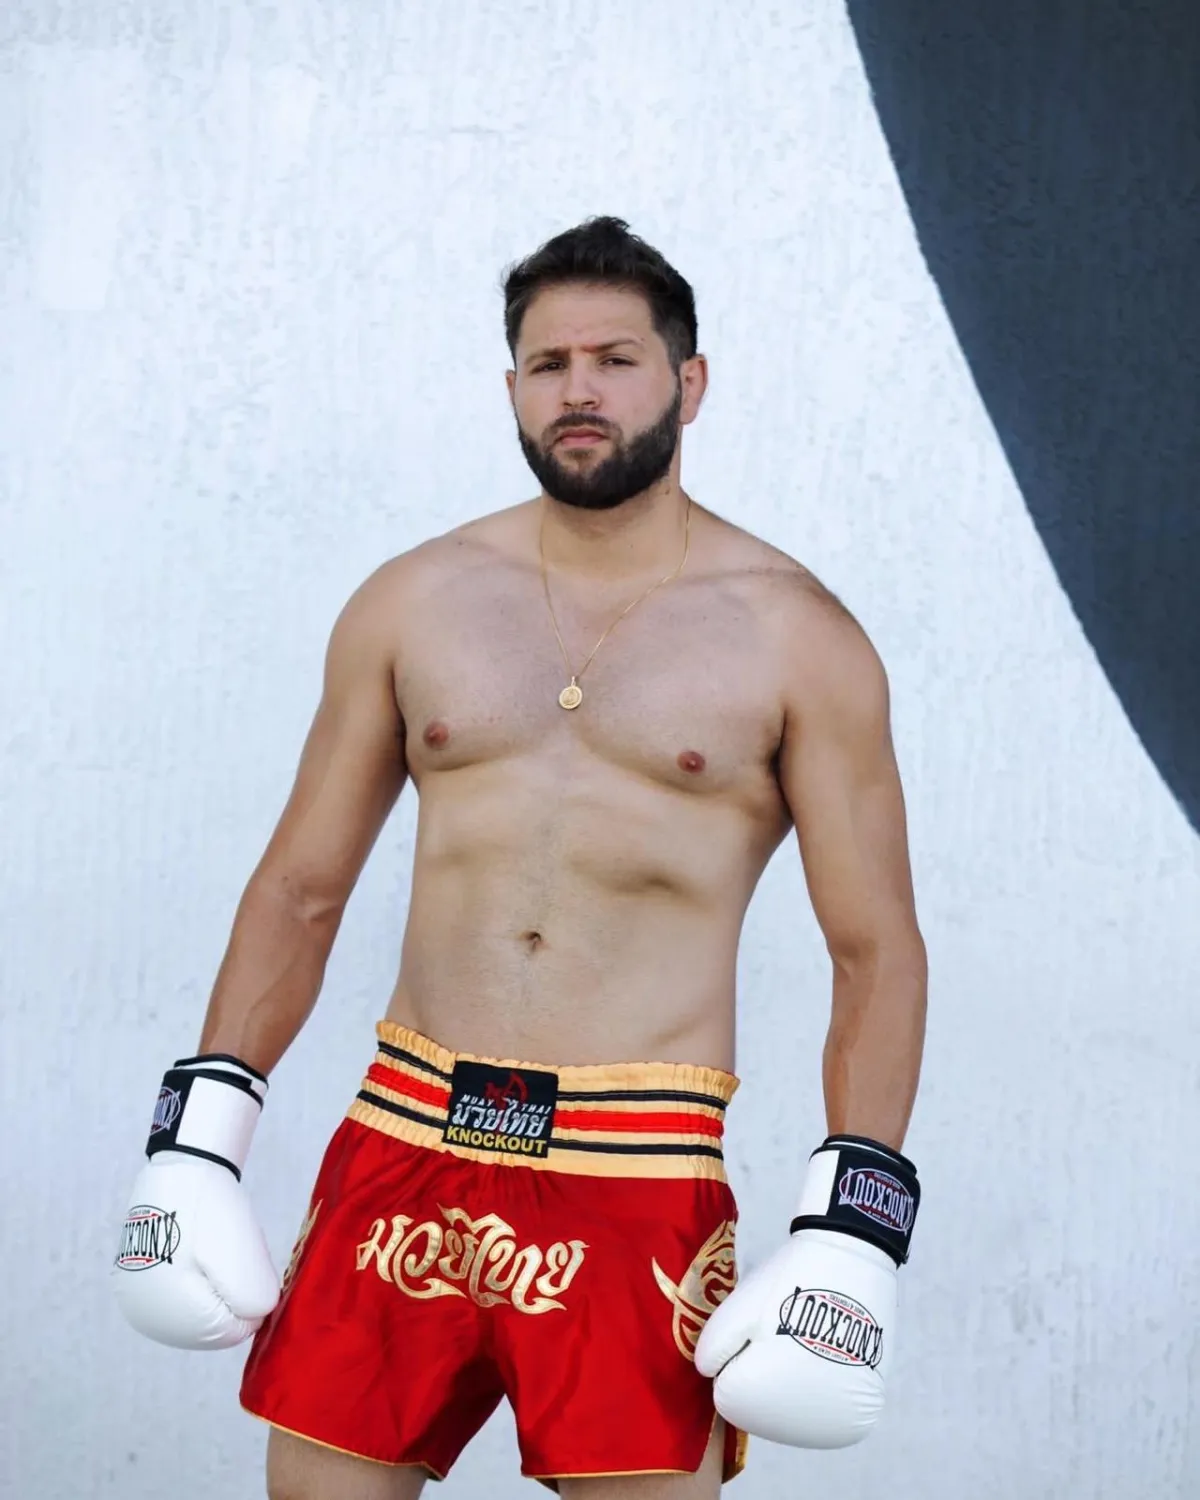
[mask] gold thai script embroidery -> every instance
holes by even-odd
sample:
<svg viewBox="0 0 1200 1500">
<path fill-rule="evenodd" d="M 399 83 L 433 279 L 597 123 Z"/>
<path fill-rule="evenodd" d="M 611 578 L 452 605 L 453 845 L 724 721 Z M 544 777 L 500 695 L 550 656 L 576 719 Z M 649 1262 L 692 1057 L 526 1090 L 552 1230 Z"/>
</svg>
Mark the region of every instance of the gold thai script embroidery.
<svg viewBox="0 0 1200 1500">
<path fill-rule="evenodd" d="M 653 1258 L 651 1264 L 657 1285 L 673 1307 L 672 1332 L 677 1348 L 688 1360 L 693 1360 L 696 1343 L 707 1319 L 733 1289 L 736 1282 L 734 1251 L 734 1222 L 724 1220 L 708 1238 L 695 1257 L 677 1286 Z"/>
<path fill-rule="evenodd" d="M 582 1264 L 587 1246 L 581 1239 L 554 1243 L 544 1251 L 535 1244 L 518 1249 L 514 1228 L 494 1213 L 473 1220 L 463 1209 L 438 1207 L 444 1223 L 429 1220 L 419 1223 L 402 1213 L 373 1221 L 367 1239 L 357 1246 L 356 1259 L 359 1272 L 373 1265 L 379 1277 L 417 1300 L 462 1295 L 484 1308 L 507 1304 L 521 1312 L 536 1315 L 565 1307 L 560 1298 L 570 1286 Z"/>
</svg>

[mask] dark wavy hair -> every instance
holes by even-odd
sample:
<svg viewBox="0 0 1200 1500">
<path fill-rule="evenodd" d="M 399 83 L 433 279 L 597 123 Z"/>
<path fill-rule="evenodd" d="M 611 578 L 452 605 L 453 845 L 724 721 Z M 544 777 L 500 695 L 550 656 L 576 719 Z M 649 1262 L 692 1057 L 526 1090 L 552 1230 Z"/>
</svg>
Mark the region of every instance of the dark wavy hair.
<svg viewBox="0 0 1200 1500">
<path fill-rule="evenodd" d="M 677 374 L 681 363 L 697 353 L 697 324 L 693 288 L 657 250 L 629 231 L 628 223 L 615 217 L 594 217 L 552 238 L 524 260 L 506 268 L 502 285 L 505 304 L 505 335 L 513 361 L 525 313 L 536 294 L 545 288 L 569 284 L 608 285 L 641 292 L 649 304 L 653 327 L 665 343 L 673 371 Z"/>
</svg>

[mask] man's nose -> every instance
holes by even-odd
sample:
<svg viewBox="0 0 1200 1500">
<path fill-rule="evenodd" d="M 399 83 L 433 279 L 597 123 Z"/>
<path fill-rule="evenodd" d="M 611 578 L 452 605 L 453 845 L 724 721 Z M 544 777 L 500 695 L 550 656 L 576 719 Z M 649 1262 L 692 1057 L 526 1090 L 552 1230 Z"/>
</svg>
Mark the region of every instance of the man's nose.
<svg viewBox="0 0 1200 1500">
<path fill-rule="evenodd" d="M 568 362 L 563 378 L 561 396 L 564 406 L 569 409 L 594 409 L 598 399 L 594 384 L 594 374 L 585 360 L 573 360 Z"/>
</svg>

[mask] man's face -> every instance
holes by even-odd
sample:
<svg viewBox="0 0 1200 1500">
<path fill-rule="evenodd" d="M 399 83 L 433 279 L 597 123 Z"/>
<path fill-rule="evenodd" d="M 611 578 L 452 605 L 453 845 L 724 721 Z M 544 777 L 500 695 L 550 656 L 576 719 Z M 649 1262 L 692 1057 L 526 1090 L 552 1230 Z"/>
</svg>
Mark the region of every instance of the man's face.
<svg viewBox="0 0 1200 1500">
<path fill-rule="evenodd" d="M 507 376 L 523 455 L 547 495 L 561 503 L 596 510 L 615 508 L 650 488 L 670 472 L 678 451 L 680 427 L 693 420 L 705 385 L 702 355 L 684 363 L 678 376 L 672 371 L 664 342 L 653 330 L 648 302 L 638 292 L 573 285 L 540 291 L 526 312 L 516 353 L 517 370 Z M 569 437 L 591 429 L 592 437 Z"/>
</svg>

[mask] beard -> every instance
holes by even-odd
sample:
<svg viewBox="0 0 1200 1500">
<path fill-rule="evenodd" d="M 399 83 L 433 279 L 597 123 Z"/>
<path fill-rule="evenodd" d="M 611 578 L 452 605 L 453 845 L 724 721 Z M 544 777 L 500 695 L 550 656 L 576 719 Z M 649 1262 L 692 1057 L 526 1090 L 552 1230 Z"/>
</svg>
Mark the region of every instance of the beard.
<svg viewBox="0 0 1200 1500">
<path fill-rule="evenodd" d="M 560 419 L 550 437 L 551 447 L 546 452 L 523 431 L 518 420 L 518 438 L 525 460 L 548 497 L 563 504 L 590 510 L 611 510 L 648 490 L 668 473 L 678 444 L 682 391 L 681 381 L 673 398 L 660 418 L 625 445 L 605 423 L 599 426 L 612 443 L 612 451 L 603 460 L 589 459 L 581 463 L 571 458 L 561 459 L 555 442 L 569 426 L 584 427 L 589 418 Z M 567 455 L 574 450 L 560 450 Z"/>
</svg>

